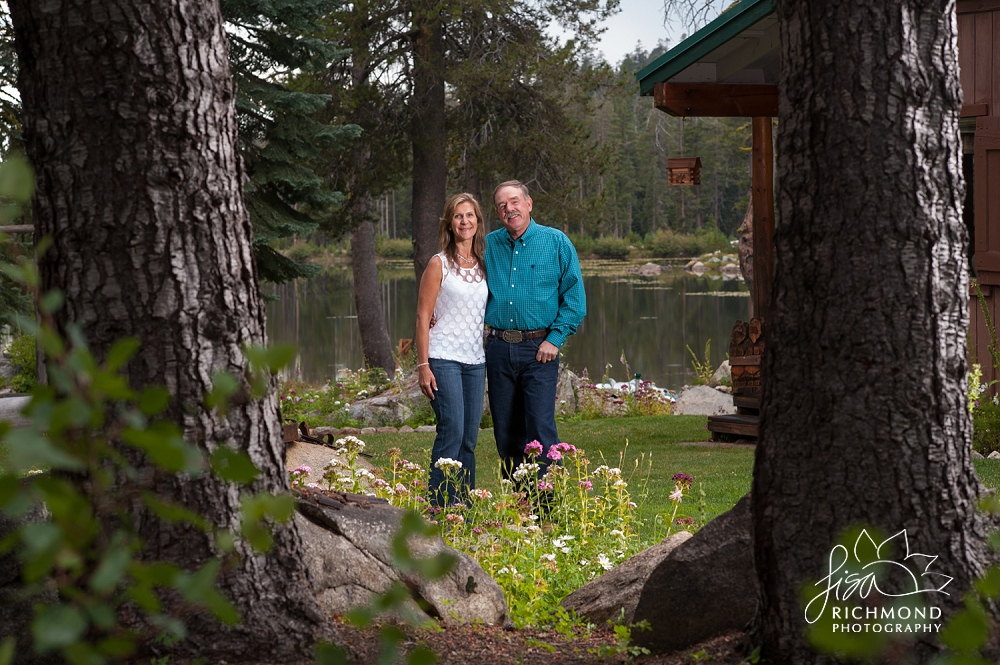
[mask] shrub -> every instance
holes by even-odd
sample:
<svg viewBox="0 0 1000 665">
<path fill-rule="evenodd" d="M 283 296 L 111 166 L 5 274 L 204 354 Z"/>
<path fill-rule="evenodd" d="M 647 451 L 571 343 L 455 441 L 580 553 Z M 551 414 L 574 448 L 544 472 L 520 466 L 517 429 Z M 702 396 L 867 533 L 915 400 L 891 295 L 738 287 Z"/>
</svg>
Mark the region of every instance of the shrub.
<svg viewBox="0 0 1000 665">
<path fill-rule="evenodd" d="M 681 255 L 680 244 L 677 234 L 668 229 L 666 230 L 659 230 L 654 233 L 647 234 L 644 247 L 656 257 L 675 257 Z"/>
<path fill-rule="evenodd" d="M 380 257 L 390 259 L 411 259 L 413 256 L 413 248 L 412 241 L 408 239 L 395 239 L 384 236 L 377 236 L 375 240 L 375 248 L 376 252 Z"/>
<path fill-rule="evenodd" d="M 36 385 L 36 346 L 34 334 L 23 334 L 13 339 L 7 354 L 17 372 L 9 381 L 9 387 L 16 392 L 23 393 L 30 393 Z"/>
<path fill-rule="evenodd" d="M 286 256 L 292 260 L 298 262 L 304 262 L 322 254 L 324 249 L 307 241 L 306 241 L 294 245 L 286 251 Z"/>
<path fill-rule="evenodd" d="M 602 258 L 612 258 L 619 259 L 628 257 L 630 253 L 628 242 L 624 239 L 612 237 L 601 237 L 594 244 L 593 253 Z"/>
<path fill-rule="evenodd" d="M 570 233 L 569 237 L 579 256 L 594 254 L 594 248 L 595 242 L 593 238 Z"/>
</svg>

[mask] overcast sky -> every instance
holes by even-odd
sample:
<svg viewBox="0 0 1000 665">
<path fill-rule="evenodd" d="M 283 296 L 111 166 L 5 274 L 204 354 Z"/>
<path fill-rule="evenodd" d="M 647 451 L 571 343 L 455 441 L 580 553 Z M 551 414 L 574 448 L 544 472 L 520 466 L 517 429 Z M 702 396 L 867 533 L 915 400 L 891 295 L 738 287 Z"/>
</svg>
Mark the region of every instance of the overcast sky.
<svg viewBox="0 0 1000 665">
<path fill-rule="evenodd" d="M 616 64 L 635 49 L 637 42 L 641 41 L 645 50 L 651 51 L 660 39 L 669 38 L 672 45 L 676 45 L 677 39 L 672 33 L 681 34 L 676 28 L 670 29 L 664 27 L 663 0 L 621 0 L 621 11 L 606 22 L 607 29 L 596 49 L 603 53 L 605 60 L 612 64 Z"/>
</svg>

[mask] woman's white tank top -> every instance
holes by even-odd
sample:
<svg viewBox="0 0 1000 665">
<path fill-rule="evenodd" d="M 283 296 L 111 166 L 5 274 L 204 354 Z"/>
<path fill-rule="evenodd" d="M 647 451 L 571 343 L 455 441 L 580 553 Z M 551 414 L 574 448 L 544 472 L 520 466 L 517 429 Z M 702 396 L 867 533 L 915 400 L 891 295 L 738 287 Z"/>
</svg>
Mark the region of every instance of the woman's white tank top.
<svg viewBox="0 0 1000 665">
<path fill-rule="evenodd" d="M 479 265 L 469 270 L 451 265 L 448 258 L 443 252 L 437 255 L 442 263 L 442 280 L 434 311 L 436 322 L 429 332 L 428 357 L 433 358 L 451 360 L 467 364 L 485 363 L 483 344 L 484 315 L 488 292 L 485 276 Z"/>
</svg>

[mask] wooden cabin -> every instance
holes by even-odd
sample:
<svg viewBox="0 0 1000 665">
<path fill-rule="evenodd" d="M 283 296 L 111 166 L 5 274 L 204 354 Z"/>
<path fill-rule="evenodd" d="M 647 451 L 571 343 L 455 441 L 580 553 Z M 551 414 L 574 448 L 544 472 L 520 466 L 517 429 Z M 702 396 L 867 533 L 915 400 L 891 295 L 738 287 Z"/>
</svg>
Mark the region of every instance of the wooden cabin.
<svg viewBox="0 0 1000 665">
<path fill-rule="evenodd" d="M 709 428 L 716 434 L 756 437 L 761 380 L 760 359 L 766 345 L 766 329 L 773 276 L 773 241 L 774 219 L 772 121 L 777 116 L 780 61 L 780 40 L 774 0 L 740 0 L 717 18 L 637 73 L 641 95 L 654 97 L 654 106 L 673 116 L 751 117 L 752 139 L 753 283 L 751 287 L 751 320 L 734 322 L 730 351 L 737 415 L 709 418 Z M 958 41 L 961 89 L 963 93 L 960 126 L 967 193 L 964 215 L 970 234 L 970 268 L 981 289 L 993 324 L 1000 324 L 1000 0 L 957 0 Z M 970 361 L 982 364 L 984 382 L 997 379 L 988 350 L 990 334 L 975 291 L 970 292 Z"/>
</svg>

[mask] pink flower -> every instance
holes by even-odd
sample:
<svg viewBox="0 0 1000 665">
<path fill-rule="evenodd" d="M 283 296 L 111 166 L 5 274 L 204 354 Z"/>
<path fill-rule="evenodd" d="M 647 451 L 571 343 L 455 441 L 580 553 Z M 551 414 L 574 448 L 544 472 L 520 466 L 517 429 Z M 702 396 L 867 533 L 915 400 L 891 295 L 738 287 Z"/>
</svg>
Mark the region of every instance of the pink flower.
<svg viewBox="0 0 1000 665">
<path fill-rule="evenodd" d="M 682 490 L 678 487 L 672 492 L 671 492 L 669 496 L 670 500 L 680 503 L 682 501 L 683 495 Z"/>
<path fill-rule="evenodd" d="M 311 473 L 311 468 L 307 465 L 301 465 L 295 469 L 290 473 L 297 474 L 301 473 L 307 475 Z"/>
<path fill-rule="evenodd" d="M 564 455 L 571 455 L 576 453 L 578 451 L 574 445 L 564 442 L 560 442 L 555 445 L 554 448 Z"/>
<path fill-rule="evenodd" d="M 583 481 L 579 481 L 579 486 L 584 488 L 584 489 L 588 491 L 592 490 L 593 486 L 592 482 L 590 481 L 585 480 Z"/>
<path fill-rule="evenodd" d="M 562 454 L 554 445 L 548 452 L 547 456 L 550 460 L 557 461 L 562 458 Z"/>
<path fill-rule="evenodd" d="M 553 489 L 553 485 L 545 481 L 539 481 L 538 486 L 539 491 L 547 491 Z"/>
<path fill-rule="evenodd" d="M 525 455 L 533 458 L 539 455 L 543 452 L 543 446 L 538 440 L 534 440 L 526 444 L 524 451 Z"/>
</svg>

